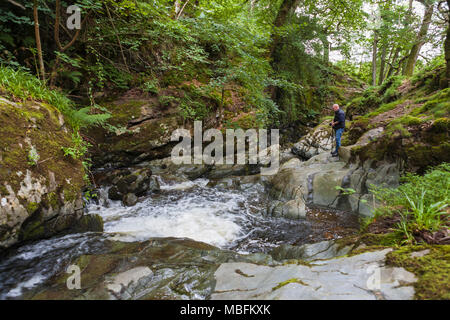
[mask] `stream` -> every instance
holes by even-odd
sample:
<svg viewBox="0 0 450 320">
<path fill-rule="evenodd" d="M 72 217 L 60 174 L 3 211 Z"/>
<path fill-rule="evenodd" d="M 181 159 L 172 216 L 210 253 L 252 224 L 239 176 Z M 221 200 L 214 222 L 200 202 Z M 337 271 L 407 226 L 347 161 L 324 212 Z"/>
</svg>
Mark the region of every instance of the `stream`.
<svg viewBox="0 0 450 320">
<path fill-rule="evenodd" d="M 107 198 L 108 188 L 99 189 L 99 200 L 88 203 L 86 211 L 90 214 L 98 214 L 104 219 L 104 234 L 92 233 L 72 234 L 27 244 L 12 250 L 0 261 L 0 299 L 18 299 L 28 290 L 42 284 L 53 275 L 60 271 L 63 266 L 76 257 L 85 254 L 94 254 L 102 251 L 102 244 L 106 239 L 127 242 L 143 241 L 157 237 L 188 238 L 242 254 L 247 254 L 259 252 L 265 253 L 282 244 L 293 244 L 297 245 L 335 238 L 356 232 L 358 225 L 358 218 L 354 214 L 319 208 L 311 209 L 307 219 L 298 220 L 270 217 L 265 214 L 270 200 L 264 185 L 256 183 L 243 190 L 210 185 L 208 179 L 203 179 L 180 181 L 157 176 L 161 188 L 159 192 L 141 199 L 135 206 L 126 207 L 119 201 L 112 201 Z"/>
</svg>

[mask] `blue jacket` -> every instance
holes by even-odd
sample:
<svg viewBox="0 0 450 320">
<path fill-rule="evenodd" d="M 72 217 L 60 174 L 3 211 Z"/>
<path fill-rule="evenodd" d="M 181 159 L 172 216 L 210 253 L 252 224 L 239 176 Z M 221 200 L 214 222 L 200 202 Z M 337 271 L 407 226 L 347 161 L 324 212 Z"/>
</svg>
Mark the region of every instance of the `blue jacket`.
<svg viewBox="0 0 450 320">
<path fill-rule="evenodd" d="M 333 122 L 339 122 L 332 128 L 336 129 L 345 128 L 345 112 L 341 109 L 340 109 L 336 111 L 335 114 Z"/>
</svg>

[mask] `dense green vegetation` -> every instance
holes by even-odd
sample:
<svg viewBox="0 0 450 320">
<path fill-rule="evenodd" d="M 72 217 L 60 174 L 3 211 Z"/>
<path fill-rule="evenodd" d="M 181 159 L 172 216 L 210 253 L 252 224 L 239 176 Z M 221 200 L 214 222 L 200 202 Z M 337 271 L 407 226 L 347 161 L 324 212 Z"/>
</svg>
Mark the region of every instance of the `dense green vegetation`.
<svg viewBox="0 0 450 320">
<path fill-rule="evenodd" d="M 375 209 L 375 217 L 370 219 L 369 223 L 383 216 L 399 216 L 401 221 L 394 225 L 394 232 L 399 236 L 392 238 L 400 243 L 407 243 L 411 244 L 428 240 L 421 237 L 423 232 L 429 232 L 432 234 L 444 228 L 448 228 L 449 224 L 447 209 L 449 205 L 450 175 L 450 164 L 444 163 L 439 166 L 428 171 L 425 175 L 421 176 L 410 174 L 405 175 L 402 179 L 402 184 L 397 188 L 389 188 L 373 187 L 372 191 L 383 205 Z"/>
<path fill-rule="evenodd" d="M 329 64 L 331 55 L 338 54 L 344 58 L 337 64 L 345 71 L 369 83 L 370 77 L 379 78 L 378 84 L 388 83 L 394 74 L 412 75 L 408 66 L 417 62 L 416 71 L 421 71 L 426 64 L 413 52 L 427 43 L 441 47 L 445 32 L 445 3 L 424 1 L 425 8 L 433 7 L 435 14 L 431 22 L 425 19 L 421 22 L 420 5 L 405 1 L 391 1 L 380 3 L 368 1 L 266 1 L 223 0 L 219 1 L 103 1 L 81 0 L 73 2 L 81 9 L 80 29 L 70 30 L 64 22 L 73 18 L 64 11 L 71 3 L 58 0 L 39 0 L 34 2 L 6 1 L 0 4 L 3 24 L 0 29 L 0 63 L 16 67 L 23 67 L 37 74 L 51 87 L 60 87 L 69 94 L 92 102 L 100 96 L 109 95 L 135 88 L 154 94 L 168 87 L 183 87 L 184 97 L 167 96 L 160 99 L 172 99 L 177 103 L 186 119 L 203 119 L 213 112 L 220 112 L 219 122 L 228 123 L 240 113 L 252 114 L 250 123 L 261 126 L 274 125 L 288 126 L 299 120 L 305 124 L 323 112 L 324 103 L 342 95 L 342 83 L 336 75 L 341 73 Z M 354 51 L 357 46 L 366 53 L 361 58 Z M 373 48 L 375 60 L 366 54 Z M 234 105 L 240 105 L 239 111 L 231 111 Z M 372 38 L 365 36 L 368 29 L 372 34 Z M 39 20 L 39 30 L 33 28 Z M 389 99 L 388 91 L 383 100 Z M 356 56 L 360 64 L 354 63 Z"/>
</svg>

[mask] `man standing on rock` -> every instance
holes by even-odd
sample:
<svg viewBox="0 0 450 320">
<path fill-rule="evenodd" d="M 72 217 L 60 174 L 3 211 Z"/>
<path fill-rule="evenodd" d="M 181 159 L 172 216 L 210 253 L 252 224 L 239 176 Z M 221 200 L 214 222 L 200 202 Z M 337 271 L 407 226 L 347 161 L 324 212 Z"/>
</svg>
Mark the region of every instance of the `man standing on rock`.
<svg viewBox="0 0 450 320">
<path fill-rule="evenodd" d="M 335 130 L 336 144 L 336 148 L 334 152 L 332 151 L 331 153 L 333 157 L 338 157 L 338 152 L 339 148 L 341 145 L 341 138 L 345 128 L 345 114 L 343 110 L 341 110 L 339 105 L 334 103 L 333 108 L 333 109 L 335 113 L 334 119 L 331 124 L 332 128 Z"/>
</svg>

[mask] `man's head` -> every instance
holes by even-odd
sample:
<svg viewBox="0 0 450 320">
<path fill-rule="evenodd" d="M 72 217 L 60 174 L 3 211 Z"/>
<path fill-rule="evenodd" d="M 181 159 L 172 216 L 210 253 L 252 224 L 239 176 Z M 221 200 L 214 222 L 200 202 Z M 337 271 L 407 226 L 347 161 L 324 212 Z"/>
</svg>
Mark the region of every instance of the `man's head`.
<svg viewBox="0 0 450 320">
<path fill-rule="evenodd" d="M 333 106 L 333 110 L 336 111 L 338 111 L 340 107 L 338 104 L 334 104 Z"/>
</svg>

